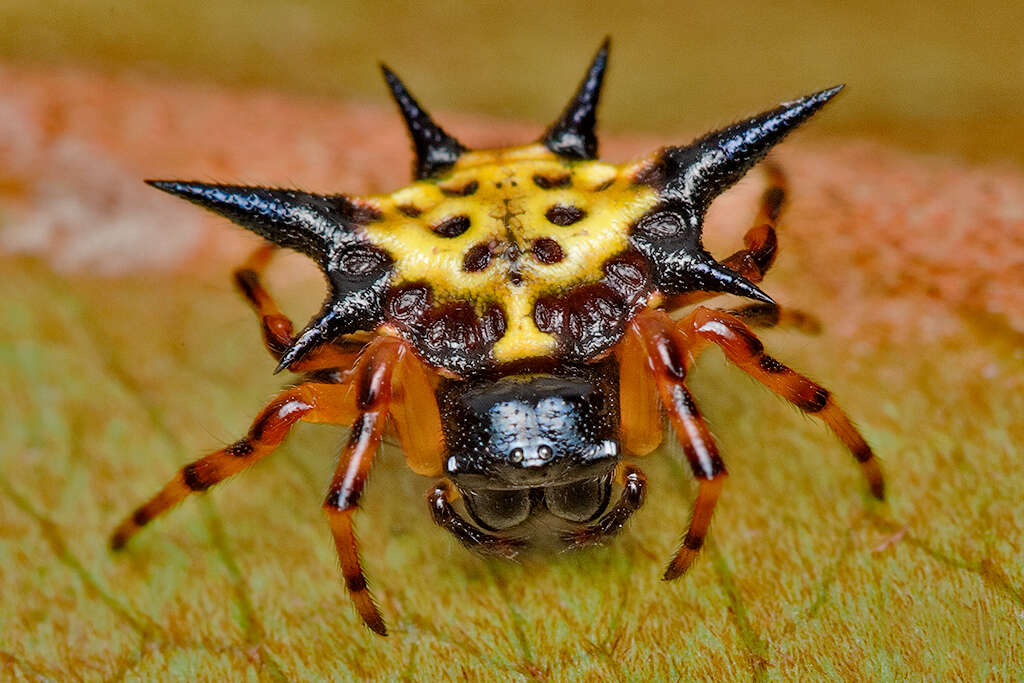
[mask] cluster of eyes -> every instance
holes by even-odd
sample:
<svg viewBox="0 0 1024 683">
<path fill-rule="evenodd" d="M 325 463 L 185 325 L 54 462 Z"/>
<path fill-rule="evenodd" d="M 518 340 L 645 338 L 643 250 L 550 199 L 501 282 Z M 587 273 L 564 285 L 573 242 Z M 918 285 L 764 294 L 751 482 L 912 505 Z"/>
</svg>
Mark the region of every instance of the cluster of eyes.
<svg viewBox="0 0 1024 683">
<path fill-rule="evenodd" d="M 538 447 L 537 452 L 538 457 L 543 461 L 546 461 L 551 459 L 553 455 L 553 451 L 551 447 L 545 444 Z M 517 464 L 523 462 L 525 454 L 523 449 L 517 447 L 512 450 L 509 455 L 510 461 Z"/>
</svg>

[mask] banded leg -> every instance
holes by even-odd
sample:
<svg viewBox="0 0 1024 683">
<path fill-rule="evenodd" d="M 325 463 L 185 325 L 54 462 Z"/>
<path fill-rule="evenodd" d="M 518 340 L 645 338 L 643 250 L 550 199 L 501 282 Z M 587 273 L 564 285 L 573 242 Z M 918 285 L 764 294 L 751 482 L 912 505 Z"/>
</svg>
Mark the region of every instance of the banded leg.
<svg viewBox="0 0 1024 683">
<path fill-rule="evenodd" d="M 379 337 L 380 342 L 361 359 L 355 371 L 353 390 L 355 406 L 359 413 L 353 424 L 323 506 L 334 540 L 347 590 L 359 615 L 369 628 L 380 635 L 388 635 L 382 616 L 369 591 L 360 559 L 352 518 L 366 483 L 374 456 L 379 448 L 387 416 L 391 406 L 393 372 L 406 350 L 401 341 L 390 337 Z"/>
<path fill-rule="evenodd" d="M 280 311 L 273 298 L 262 285 L 261 277 L 277 247 L 272 244 L 267 244 L 254 252 L 246 262 L 234 272 L 234 281 L 243 296 L 249 301 L 260 320 L 265 345 L 274 359 L 278 362 L 294 341 L 292 321 Z M 323 346 L 311 352 L 297 362 L 292 364 L 289 369 L 294 372 L 305 372 L 328 368 L 350 368 L 355 361 L 361 348 L 361 344 L 340 342 Z"/>
<path fill-rule="evenodd" d="M 382 616 L 369 591 L 359 556 L 358 545 L 354 530 L 352 516 L 358 505 L 373 458 L 380 444 L 386 413 L 379 410 L 371 410 L 361 414 L 353 426 L 323 506 L 328 518 L 346 587 L 358 613 L 366 625 L 375 632 L 383 636 L 388 635 Z"/>
<path fill-rule="evenodd" d="M 790 309 L 763 303 L 755 303 L 742 306 L 738 308 L 724 311 L 740 319 L 749 325 L 762 328 L 786 328 L 813 335 L 820 334 L 821 330 L 821 323 L 814 315 L 795 309 Z"/>
<path fill-rule="evenodd" d="M 663 312 L 654 311 L 640 315 L 632 322 L 628 333 L 638 337 L 646 350 L 650 370 L 653 374 L 662 403 L 669 417 L 698 484 L 698 491 L 687 533 L 664 573 L 664 580 L 675 579 L 689 569 L 702 547 L 727 473 L 708 428 L 684 382 L 686 367 L 684 360 L 684 338 L 675 330 L 673 321 Z"/>
<path fill-rule="evenodd" d="M 111 548 L 119 550 L 144 526 L 182 501 L 192 493 L 204 491 L 223 480 L 240 472 L 273 452 L 284 439 L 293 425 L 299 421 L 339 424 L 349 424 L 356 413 L 347 384 L 326 384 L 304 383 L 282 392 L 257 417 L 245 437 L 186 466 L 157 494 L 118 526 L 111 538 Z"/>
<path fill-rule="evenodd" d="M 428 502 L 434 523 L 446 530 L 454 536 L 468 549 L 485 554 L 513 559 L 525 544 L 523 540 L 515 537 L 505 537 L 494 535 L 479 528 L 464 519 L 451 504 L 458 499 L 458 491 L 447 481 L 442 479 L 428 495 Z"/>
<path fill-rule="evenodd" d="M 790 369 L 766 353 L 763 344 L 743 322 L 728 313 L 699 306 L 689 315 L 677 323 L 681 331 L 691 339 L 690 350 L 695 354 L 701 346 L 710 342 L 720 346 L 727 358 L 755 379 L 808 414 L 821 419 L 849 450 L 861 466 L 873 497 L 884 500 L 884 479 L 876 458 L 868 444 L 846 415 L 834 401 L 829 391 L 806 377 Z"/>
<path fill-rule="evenodd" d="M 613 536 L 619 532 L 628 520 L 645 502 L 647 486 L 646 476 L 640 469 L 629 463 L 623 463 L 619 466 L 616 479 L 622 484 L 623 489 L 619 499 L 613 507 L 599 519 L 581 528 L 569 532 L 563 536 L 569 550 L 603 542 L 607 538 Z"/>
</svg>

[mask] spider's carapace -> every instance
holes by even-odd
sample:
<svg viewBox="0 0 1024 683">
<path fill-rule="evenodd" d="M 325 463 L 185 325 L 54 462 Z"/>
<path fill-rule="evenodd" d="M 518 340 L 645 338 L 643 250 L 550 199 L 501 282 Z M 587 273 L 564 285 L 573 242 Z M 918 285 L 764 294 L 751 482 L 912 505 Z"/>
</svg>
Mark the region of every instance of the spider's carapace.
<svg viewBox="0 0 1024 683">
<path fill-rule="evenodd" d="M 679 147 L 666 147 L 638 160 L 617 165 L 597 161 L 596 110 L 609 52 L 604 43 L 567 108 L 536 143 L 494 150 L 470 151 L 434 122 L 389 69 L 383 73 L 410 131 L 416 154 L 413 184 L 389 194 L 360 197 L 180 181 L 151 181 L 152 185 L 216 212 L 269 240 L 236 274 L 236 282 L 258 313 L 268 348 L 283 368 L 302 374 L 298 383 L 276 396 L 237 442 L 190 464 L 116 530 L 111 544 L 118 549 L 143 526 L 191 493 L 207 489 L 270 454 L 299 420 L 352 426 L 324 504 L 348 589 L 365 624 L 384 635 L 385 624 L 367 589 L 351 520 L 387 424 L 393 426 L 412 471 L 441 479 L 427 497 L 433 519 L 468 547 L 511 557 L 529 540 L 576 548 L 617 533 L 645 499 L 646 476 L 626 458 L 648 454 L 660 444 L 667 415 L 699 484 L 691 523 L 664 576 L 669 580 L 685 572 L 701 549 L 726 472 L 711 435 L 684 382 L 698 351 L 712 343 L 753 378 L 827 424 L 861 464 L 875 497 L 883 498 L 882 476 L 871 450 L 825 389 L 766 354 L 751 328 L 802 319 L 782 309 L 758 287 L 776 252 L 775 226 L 785 195 L 781 171 L 768 167 L 769 185 L 743 249 L 719 262 L 702 247 L 702 220 L 711 201 L 750 170 L 775 145 L 840 91 L 838 86 L 795 100 Z M 330 294 L 320 314 L 298 335 L 261 284 L 261 275 L 275 247 L 293 248 L 316 260 L 328 279 Z M 699 305 L 720 293 L 747 297 L 757 303 L 727 311 Z M 680 318 L 668 313 L 691 306 Z"/>
</svg>

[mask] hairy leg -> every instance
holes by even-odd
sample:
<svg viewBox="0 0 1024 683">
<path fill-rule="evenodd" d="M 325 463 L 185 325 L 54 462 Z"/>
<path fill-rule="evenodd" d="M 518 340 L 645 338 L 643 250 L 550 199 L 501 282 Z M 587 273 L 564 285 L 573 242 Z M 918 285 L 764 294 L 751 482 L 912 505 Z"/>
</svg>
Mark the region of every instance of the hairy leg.
<svg viewBox="0 0 1024 683">
<path fill-rule="evenodd" d="M 727 358 L 755 379 L 811 416 L 821 419 L 843 443 L 860 464 L 873 496 L 880 500 L 884 499 L 884 480 L 876 457 L 860 433 L 836 403 L 828 390 L 784 365 L 766 353 L 763 345 L 753 332 L 738 318 L 727 313 L 704 307 L 699 307 L 677 323 L 678 329 L 687 339 L 687 347 L 691 359 L 705 344 L 714 343 L 722 349 Z"/>
<path fill-rule="evenodd" d="M 649 367 L 655 379 L 661 401 L 672 424 L 698 484 L 698 491 L 687 533 L 664 573 L 665 580 L 677 578 L 689 568 L 702 548 L 727 473 L 708 428 L 684 382 L 686 367 L 684 360 L 685 340 L 677 331 L 672 320 L 663 311 L 653 311 L 639 315 L 630 325 L 629 334 L 634 335 L 641 341 L 649 359 Z"/>
<path fill-rule="evenodd" d="M 146 524 L 176 505 L 192 493 L 204 491 L 223 480 L 240 472 L 273 452 L 284 439 L 293 425 L 299 421 L 340 424 L 349 424 L 356 413 L 347 384 L 326 384 L 304 383 L 280 393 L 255 419 L 247 435 L 240 440 L 187 465 L 159 492 L 120 524 L 112 536 L 111 545 L 113 549 L 119 549 Z"/>
<path fill-rule="evenodd" d="M 815 335 L 821 333 L 821 325 L 819 320 L 811 314 L 795 309 L 790 309 L 763 303 L 755 303 L 723 311 L 740 319 L 749 325 L 762 328 L 780 328 L 791 329 L 808 334 Z"/>
<path fill-rule="evenodd" d="M 649 369 L 647 355 L 642 343 L 636 335 L 626 334 L 615 350 L 619 364 L 619 376 L 620 436 L 625 450 L 632 455 L 647 455 L 661 444 L 664 433 L 660 402 L 654 379 Z"/>
<path fill-rule="evenodd" d="M 352 518 L 357 508 L 375 455 L 380 444 L 386 419 L 392 403 L 392 379 L 394 371 L 406 350 L 403 342 L 391 337 L 378 337 L 379 342 L 361 356 L 353 374 L 352 392 L 358 416 L 354 422 L 323 505 L 334 540 L 345 583 L 358 614 L 369 628 L 380 635 L 386 635 L 387 631 L 381 614 L 369 591 L 360 559 Z"/>
</svg>

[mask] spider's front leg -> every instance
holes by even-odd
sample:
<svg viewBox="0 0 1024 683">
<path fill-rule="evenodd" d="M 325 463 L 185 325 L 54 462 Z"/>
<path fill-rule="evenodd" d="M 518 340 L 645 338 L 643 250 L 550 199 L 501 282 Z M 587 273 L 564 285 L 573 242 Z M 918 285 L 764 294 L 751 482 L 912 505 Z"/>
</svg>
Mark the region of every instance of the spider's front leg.
<svg viewBox="0 0 1024 683">
<path fill-rule="evenodd" d="M 623 489 L 619 499 L 613 507 L 597 520 L 581 528 L 566 533 L 563 538 L 569 550 L 600 543 L 618 533 L 629 519 L 645 502 L 647 490 L 647 476 L 637 467 L 629 463 L 620 463 L 616 473 L 616 480 L 622 485 Z"/>
<path fill-rule="evenodd" d="M 842 442 L 860 464 L 873 497 L 884 500 L 884 478 L 873 451 L 853 424 L 835 402 L 830 392 L 808 378 L 792 370 L 767 354 L 762 343 L 750 329 L 738 318 L 725 312 L 703 307 L 699 307 L 677 323 L 679 332 L 687 339 L 686 346 L 691 358 L 710 342 L 720 347 L 727 358 L 755 379 L 811 416 L 821 419 Z"/>
<path fill-rule="evenodd" d="M 262 276 L 272 256 L 278 249 L 276 245 L 268 243 L 255 251 L 244 264 L 234 272 L 234 281 L 242 295 L 249 301 L 260 321 L 265 346 L 275 360 L 280 361 L 283 355 L 295 340 L 293 336 L 294 327 L 292 321 L 280 311 L 275 301 L 262 284 Z M 348 369 L 353 365 L 363 344 L 339 341 L 315 349 L 289 367 L 292 372 L 306 372 L 330 368 Z"/>
<path fill-rule="evenodd" d="M 433 521 L 451 534 L 468 549 L 485 554 L 514 559 L 525 544 L 523 540 L 515 537 L 504 537 L 492 534 L 477 527 L 464 519 L 451 504 L 458 499 L 458 491 L 446 480 L 441 480 L 428 495 L 428 501 Z"/>
<path fill-rule="evenodd" d="M 403 342 L 389 336 L 378 336 L 367 346 L 350 374 L 341 383 L 304 382 L 279 394 L 254 421 L 246 437 L 188 465 L 153 498 L 140 507 L 115 530 L 110 543 L 114 549 L 121 549 L 141 528 L 191 494 L 204 491 L 272 453 L 298 421 L 352 425 L 352 429 L 324 505 L 332 531 L 347 587 L 362 619 L 375 633 L 386 634 L 384 623 L 368 591 L 360 562 L 351 517 L 356 509 L 389 412 L 394 417 L 411 468 L 421 474 L 436 475 L 440 470 L 438 454 L 443 447 L 440 422 L 428 375 Z"/>
<path fill-rule="evenodd" d="M 388 635 L 383 619 L 368 589 L 358 550 L 352 519 L 365 485 L 374 456 L 378 450 L 388 414 L 394 419 L 408 465 L 419 474 L 432 477 L 440 473 L 444 443 L 440 417 L 429 374 L 405 342 L 393 337 L 377 337 L 375 344 L 361 355 L 352 375 L 352 392 L 358 416 L 354 422 L 323 506 L 328 518 L 346 586 L 358 613 L 368 627 L 379 635 Z"/>
<path fill-rule="evenodd" d="M 689 568 L 703 546 L 713 513 L 727 473 L 708 428 L 684 382 L 686 372 L 685 357 L 685 339 L 677 331 L 672 320 L 663 311 L 651 311 L 640 314 L 630 325 L 627 334 L 639 341 L 646 355 L 649 371 L 653 376 L 658 394 L 698 482 L 698 490 L 688 531 L 664 574 L 666 580 L 677 578 Z"/>
</svg>

